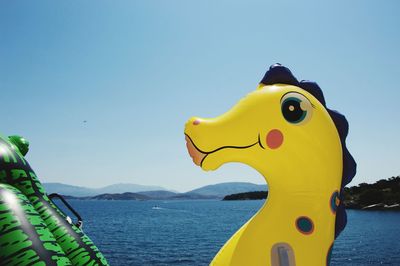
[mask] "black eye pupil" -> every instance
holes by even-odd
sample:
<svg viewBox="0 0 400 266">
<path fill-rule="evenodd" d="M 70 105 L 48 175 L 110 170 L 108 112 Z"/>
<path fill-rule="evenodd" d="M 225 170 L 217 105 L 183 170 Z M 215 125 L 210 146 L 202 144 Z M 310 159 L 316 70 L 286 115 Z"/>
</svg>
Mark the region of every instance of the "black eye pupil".
<svg viewBox="0 0 400 266">
<path fill-rule="evenodd" d="M 296 99 L 288 99 L 282 103 L 282 113 L 285 119 L 289 122 L 293 123 L 297 123 L 303 120 L 306 114 L 306 111 L 302 110 L 300 105 L 300 101 Z"/>
</svg>

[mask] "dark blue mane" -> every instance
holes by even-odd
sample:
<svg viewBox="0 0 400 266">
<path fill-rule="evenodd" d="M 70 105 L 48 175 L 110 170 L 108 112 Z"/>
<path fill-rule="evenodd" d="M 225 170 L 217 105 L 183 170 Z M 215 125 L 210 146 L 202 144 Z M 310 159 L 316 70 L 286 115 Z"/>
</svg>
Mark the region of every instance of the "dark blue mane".
<svg viewBox="0 0 400 266">
<path fill-rule="evenodd" d="M 345 116 L 334 110 L 327 108 L 323 93 L 320 87 L 314 82 L 303 80 L 299 82 L 294 76 L 289 69 L 279 64 L 276 64 L 271 66 L 263 78 L 260 83 L 267 85 L 277 84 L 277 83 L 297 86 L 305 90 L 311 94 L 325 107 L 332 119 L 337 129 L 341 142 L 343 153 L 343 169 L 341 186 L 341 190 L 339 195 L 340 203 L 337 209 L 335 227 L 335 238 L 342 232 L 346 225 L 347 221 L 347 217 L 343 203 L 342 198 L 344 187 L 352 180 L 356 173 L 356 163 L 346 146 L 346 138 L 348 134 L 349 126 Z"/>
</svg>

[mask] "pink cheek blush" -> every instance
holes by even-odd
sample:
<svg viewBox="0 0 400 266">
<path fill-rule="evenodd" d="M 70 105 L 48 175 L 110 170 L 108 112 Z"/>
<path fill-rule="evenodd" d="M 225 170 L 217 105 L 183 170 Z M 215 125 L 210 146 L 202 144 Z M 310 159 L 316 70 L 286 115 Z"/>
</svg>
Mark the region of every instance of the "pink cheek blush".
<svg viewBox="0 0 400 266">
<path fill-rule="evenodd" d="M 279 148 L 282 144 L 284 139 L 284 137 L 281 131 L 277 129 L 274 129 L 267 133 L 266 140 L 267 146 L 271 149 L 275 149 Z"/>
</svg>

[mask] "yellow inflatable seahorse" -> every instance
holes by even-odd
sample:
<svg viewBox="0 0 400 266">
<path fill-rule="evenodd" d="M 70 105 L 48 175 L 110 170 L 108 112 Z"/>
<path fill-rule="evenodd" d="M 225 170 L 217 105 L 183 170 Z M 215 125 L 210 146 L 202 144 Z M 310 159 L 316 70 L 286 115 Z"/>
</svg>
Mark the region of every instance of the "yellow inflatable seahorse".
<svg viewBox="0 0 400 266">
<path fill-rule="evenodd" d="M 270 67 L 256 90 L 248 95 L 229 111 L 219 117 L 208 119 L 193 117 L 186 123 L 185 132 L 188 150 L 194 162 L 205 170 L 214 170 L 223 164 L 229 162 L 242 162 L 258 170 L 266 179 L 269 189 L 268 197 L 263 207 L 246 224 L 241 227 L 221 249 L 210 265 L 229 265 L 316 266 L 329 264 L 334 239 L 343 229 L 346 223 L 346 215 L 341 200 L 341 192 L 354 176 L 356 171 L 356 163 L 346 148 L 345 141 L 348 130 L 348 123 L 344 116 L 327 108 L 321 89 L 316 83 L 308 81 L 298 81 L 286 67 L 277 64 Z"/>
</svg>

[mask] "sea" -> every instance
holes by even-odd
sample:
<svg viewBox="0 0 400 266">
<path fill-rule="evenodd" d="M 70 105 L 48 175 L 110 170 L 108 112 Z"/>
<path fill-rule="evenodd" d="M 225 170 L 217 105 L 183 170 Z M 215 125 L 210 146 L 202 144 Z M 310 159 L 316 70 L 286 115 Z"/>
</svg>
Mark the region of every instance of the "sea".
<svg viewBox="0 0 400 266">
<path fill-rule="evenodd" d="M 121 266 L 130 265 L 208 265 L 214 256 L 231 235 L 259 210 L 264 201 L 260 200 L 250 201 L 189 200 L 157 201 L 108 201 L 86 200 L 69 200 L 70 204 L 79 212 L 84 221 L 83 230 L 90 237 L 103 253 L 111 265 Z M 392 211 L 371 211 L 347 210 L 348 222 L 347 226 L 340 236 L 336 239 L 332 255 L 331 265 L 343 266 L 350 265 L 395 265 L 400 266 L 400 212 Z"/>
</svg>

